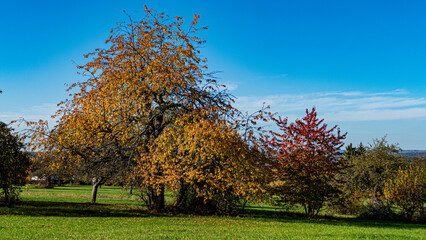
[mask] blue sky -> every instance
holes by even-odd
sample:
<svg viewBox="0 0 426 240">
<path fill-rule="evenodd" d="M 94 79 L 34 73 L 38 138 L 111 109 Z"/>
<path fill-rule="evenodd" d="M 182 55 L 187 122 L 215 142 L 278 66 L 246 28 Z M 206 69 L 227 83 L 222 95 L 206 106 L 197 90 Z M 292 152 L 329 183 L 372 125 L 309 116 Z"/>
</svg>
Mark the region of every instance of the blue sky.
<svg viewBox="0 0 426 240">
<path fill-rule="evenodd" d="M 348 132 L 347 143 L 368 143 L 387 134 L 388 141 L 399 144 L 402 149 L 426 149 L 426 6 L 426 2 L 420 1 L 224 1 L 143 1 L 139 0 L 103 1 L 28 1 L 4 1 L 0 9 L 0 89 L 4 91 L 0 96 L 0 121 L 8 122 L 19 117 L 30 119 L 47 119 L 55 110 L 56 104 L 67 97 L 64 84 L 83 80 L 76 73 L 75 63 L 84 64 L 83 54 L 104 46 L 104 42 L 115 23 L 127 20 L 124 9 L 136 19 L 142 16 L 144 4 L 172 16 L 182 16 L 190 23 L 194 13 L 201 14 L 200 23 L 210 28 L 201 34 L 207 41 L 201 54 L 209 59 L 209 69 L 220 71 L 217 75 L 237 99 L 236 106 L 244 111 L 255 111 L 265 102 L 271 105 L 272 110 L 292 119 L 303 117 L 306 108 L 316 106 L 320 117 L 331 125 L 338 124 L 343 131 Z"/>
</svg>

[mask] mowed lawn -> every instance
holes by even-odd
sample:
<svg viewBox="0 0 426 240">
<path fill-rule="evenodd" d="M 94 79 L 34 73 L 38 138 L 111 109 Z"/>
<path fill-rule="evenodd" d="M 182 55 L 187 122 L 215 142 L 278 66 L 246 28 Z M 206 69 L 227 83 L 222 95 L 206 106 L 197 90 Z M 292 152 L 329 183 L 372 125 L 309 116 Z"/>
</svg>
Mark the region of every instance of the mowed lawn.
<svg viewBox="0 0 426 240">
<path fill-rule="evenodd" d="M 88 185 L 74 185 L 56 186 L 52 189 L 37 188 L 34 186 L 28 185 L 22 188 L 22 191 L 20 195 L 23 201 L 47 201 L 70 202 L 89 203 L 92 189 L 92 186 Z M 119 204 L 138 205 L 140 206 L 142 204 L 137 194 L 131 195 L 125 190 L 120 187 L 108 186 L 103 186 L 100 188 L 98 188 L 97 203 Z"/>
<path fill-rule="evenodd" d="M 252 208 L 251 213 L 233 217 L 173 215 L 150 215 L 146 213 L 144 208 L 135 195 L 131 195 L 117 187 L 101 187 L 98 199 L 101 204 L 89 205 L 90 186 L 69 186 L 50 189 L 23 188 L 22 203 L 9 208 L 0 207 L 0 239 L 426 239 L 426 226 L 418 224 L 378 221 L 368 221 L 351 218 L 332 218 L 306 219 L 289 215 L 273 209 L 260 207 Z"/>
</svg>

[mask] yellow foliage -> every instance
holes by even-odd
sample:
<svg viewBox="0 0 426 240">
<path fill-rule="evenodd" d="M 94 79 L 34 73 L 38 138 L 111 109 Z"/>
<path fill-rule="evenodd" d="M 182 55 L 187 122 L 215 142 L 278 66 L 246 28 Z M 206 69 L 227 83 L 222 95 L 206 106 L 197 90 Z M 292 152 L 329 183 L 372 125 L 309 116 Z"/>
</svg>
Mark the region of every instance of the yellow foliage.
<svg viewBox="0 0 426 240">
<path fill-rule="evenodd" d="M 406 169 L 399 169 L 396 176 L 388 181 L 385 185 L 384 190 L 384 196 L 389 202 L 394 203 L 409 217 L 412 217 L 414 213 L 420 209 L 423 209 L 423 206 L 426 195 L 426 185 L 424 169 L 423 169 L 410 166 Z"/>
<path fill-rule="evenodd" d="M 142 187 L 150 189 L 150 201 L 157 201 L 154 193 L 159 194 L 164 191 L 164 186 L 174 189 L 179 188 L 179 179 L 183 178 L 186 182 L 196 185 L 198 193 L 207 198 L 224 188 L 232 188 L 236 195 L 246 195 L 254 193 L 260 188 L 256 181 L 262 167 L 259 153 L 254 146 L 249 146 L 237 132 L 238 126 L 227 121 L 240 113 L 231 106 L 232 99 L 215 80 L 208 78 L 211 74 L 207 72 L 206 60 L 200 58 L 196 46 L 205 42 L 196 36 L 199 15 L 195 15 L 188 32 L 182 29 L 183 20 L 179 17 L 166 21 L 163 15 L 145 7 L 146 17 L 141 20 L 118 24 L 107 41 L 107 49 L 98 49 L 84 56 L 90 60 L 84 65 L 78 67 L 82 74 L 89 77 L 86 81 L 71 84 L 68 89 L 72 98 L 58 104 L 60 108 L 53 117 L 59 119 L 56 125 L 50 130 L 46 121 L 29 122 L 32 149 L 39 152 L 52 170 L 65 169 L 104 178 L 117 177 L 138 182 Z"/>
</svg>

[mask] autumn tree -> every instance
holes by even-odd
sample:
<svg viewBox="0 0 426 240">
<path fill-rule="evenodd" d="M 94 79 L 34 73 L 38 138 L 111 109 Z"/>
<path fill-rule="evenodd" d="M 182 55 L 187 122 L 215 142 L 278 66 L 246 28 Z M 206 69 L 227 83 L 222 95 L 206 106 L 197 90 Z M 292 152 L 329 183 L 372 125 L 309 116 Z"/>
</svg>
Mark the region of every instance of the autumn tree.
<svg viewBox="0 0 426 240">
<path fill-rule="evenodd" d="M 105 179 L 117 177 L 139 183 L 149 208 L 155 211 L 162 211 L 165 205 L 164 194 L 166 187 L 172 189 L 183 188 L 185 184 L 200 183 L 198 188 L 194 185 L 198 196 L 208 198 L 211 194 L 206 188 L 214 186 L 216 190 L 222 187 L 218 182 L 226 183 L 229 188 L 235 182 L 234 191 L 245 195 L 253 176 L 241 175 L 231 175 L 245 168 L 254 175 L 256 168 L 242 164 L 241 160 L 247 163 L 254 162 L 247 149 L 254 150 L 243 141 L 238 133 L 239 125 L 235 119 L 239 113 L 231 104 L 233 100 L 214 79 L 208 71 L 206 60 L 201 58 L 198 46 L 205 42 L 195 34 L 200 30 L 207 28 L 197 28 L 199 15 L 195 15 L 193 21 L 185 28 L 181 17 L 172 18 L 145 7 L 146 16 L 141 21 L 134 21 L 129 15 L 129 22 L 120 24 L 112 30 L 105 49 L 98 49 L 84 56 L 90 60 L 85 65 L 79 66 L 82 74 L 89 77 L 85 81 L 72 84 L 69 89 L 71 98 L 60 103 L 60 108 L 55 115 L 59 123 L 49 130 L 46 121 L 28 122 L 33 148 L 44 155 L 52 169 L 64 168 L 79 172 L 85 172 L 101 183 Z M 207 173 L 211 179 L 202 184 L 193 177 Z M 202 142 L 211 147 L 203 150 L 195 150 Z M 208 162 L 211 166 L 211 170 L 201 170 Z M 235 141 L 227 149 L 225 140 Z M 183 175 L 183 185 L 176 186 Z M 232 164 L 233 160 L 240 161 L 241 165 Z M 216 172 L 216 168 L 224 169 L 224 173 Z M 96 180 L 92 196 L 96 196 Z M 234 149 L 238 156 L 233 156 L 230 149 Z M 203 133 L 207 129 L 213 131 Z"/>
<path fill-rule="evenodd" d="M 107 115 L 101 108 L 101 112 L 97 109 L 95 103 L 91 109 L 80 108 L 78 113 L 63 116 L 58 124 L 51 130 L 47 129 L 47 125 L 39 125 L 40 129 L 35 133 L 44 135 L 38 135 L 37 142 L 38 146 L 42 147 L 38 154 L 42 154 L 43 163 L 49 167 L 44 171 L 50 175 L 63 175 L 83 177 L 90 179 L 93 185 L 91 199 L 91 203 L 95 203 L 98 189 L 99 186 L 109 180 L 123 177 L 129 174 L 132 168 L 131 158 L 129 153 L 132 141 L 131 143 L 129 139 L 128 145 L 124 144 L 127 139 L 122 136 L 117 130 L 113 131 L 108 129 L 111 124 L 116 123 L 112 120 L 108 121 Z M 89 110 L 93 112 L 88 113 Z"/>
<path fill-rule="evenodd" d="M 271 118 L 279 128 L 281 132 L 275 132 L 271 131 L 272 139 L 265 137 L 265 142 L 275 161 L 273 168 L 275 168 L 275 182 L 271 183 L 273 187 L 273 193 L 279 197 L 279 202 L 294 204 L 301 204 L 304 208 L 307 215 L 317 214 L 320 209 L 326 200 L 332 196 L 337 190 L 333 184 L 334 176 L 344 167 L 343 160 L 338 155 L 338 151 L 343 145 L 342 141 L 346 134 L 341 134 L 337 126 L 327 129 L 327 125 L 317 118 L 317 114 L 314 107 L 311 112 L 306 109 L 306 116 L 301 119 L 289 124 L 287 119 L 277 118 L 270 114 Z"/>
<path fill-rule="evenodd" d="M 412 219 L 415 214 L 419 212 L 419 215 L 425 216 L 425 212 L 424 205 L 426 201 L 426 169 L 416 166 L 410 165 L 405 169 L 400 168 L 397 172 L 395 176 L 385 182 L 383 191 L 385 199 L 391 203 L 396 205 L 402 212 L 407 219 Z"/>
<path fill-rule="evenodd" d="M 177 194 L 175 205 L 179 210 L 188 211 L 223 213 L 233 212 L 240 197 L 252 200 L 259 200 L 263 192 L 260 186 L 263 184 L 267 169 L 265 165 L 266 160 L 264 155 L 255 144 L 247 144 L 240 132 L 231 125 L 219 118 L 196 118 L 189 115 L 180 119 L 171 127 L 166 129 L 161 136 L 157 138 L 149 155 L 142 157 L 142 162 L 149 165 L 138 164 L 139 174 L 146 183 L 162 184 L 168 186 L 169 190 Z M 163 172 L 161 176 L 150 176 L 146 171 L 153 163 L 162 165 Z"/>
<path fill-rule="evenodd" d="M 10 204 L 14 202 L 18 196 L 19 190 L 19 186 L 25 184 L 25 180 L 28 175 L 28 170 L 31 164 L 31 161 L 27 153 L 23 152 L 23 148 L 24 146 L 21 140 L 17 136 L 12 133 L 13 130 L 4 123 L 0 121 L 0 188 L 1 192 L 0 196 L 4 195 L 4 201 L 6 204 Z"/>
</svg>

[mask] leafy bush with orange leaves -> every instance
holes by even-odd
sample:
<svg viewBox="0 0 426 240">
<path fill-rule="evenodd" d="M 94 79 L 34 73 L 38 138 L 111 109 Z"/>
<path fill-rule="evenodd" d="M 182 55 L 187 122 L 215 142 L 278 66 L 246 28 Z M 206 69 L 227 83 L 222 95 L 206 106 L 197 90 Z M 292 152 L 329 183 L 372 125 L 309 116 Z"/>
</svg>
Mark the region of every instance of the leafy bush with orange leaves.
<svg viewBox="0 0 426 240">
<path fill-rule="evenodd" d="M 261 200 L 264 192 L 261 187 L 264 181 L 265 174 L 268 170 L 265 164 L 267 160 L 264 154 L 254 145 L 247 144 L 239 132 L 230 125 L 218 119 L 198 119 L 192 117 L 188 119 L 182 118 L 174 126 L 167 129 L 150 147 L 150 154 L 146 154 L 141 157 L 137 166 L 137 174 L 145 185 L 152 183 L 167 186 L 169 190 L 178 193 L 175 206 L 182 210 L 198 207 L 203 213 L 208 212 L 228 213 L 235 210 L 235 201 L 240 197 L 252 200 Z M 162 176 L 154 176 L 147 174 L 146 169 L 153 168 L 152 163 L 158 164 L 162 169 Z"/>
</svg>

